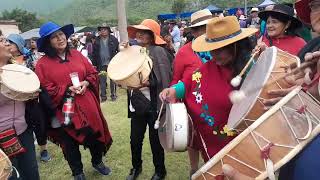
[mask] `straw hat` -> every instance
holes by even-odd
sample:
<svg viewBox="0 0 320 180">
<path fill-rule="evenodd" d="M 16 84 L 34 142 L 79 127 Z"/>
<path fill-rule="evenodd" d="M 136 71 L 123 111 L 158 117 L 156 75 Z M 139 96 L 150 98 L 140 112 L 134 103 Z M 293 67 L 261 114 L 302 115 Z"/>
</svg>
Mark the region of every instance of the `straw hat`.
<svg viewBox="0 0 320 180">
<path fill-rule="evenodd" d="M 252 8 L 250 12 L 252 13 L 253 12 L 259 12 L 259 9 L 257 8 Z"/>
<path fill-rule="evenodd" d="M 127 27 L 128 33 L 129 38 L 134 39 L 136 38 L 136 34 L 138 30 L 148 30 L 153 32 L 155 41 L 155 44 L 159 45 L 163 44 L 167 44 L 166 43 L 160 36 L 160 25 L 155 21 L 151 19 L 145 19 L 138 25 L 129 26 Z"/>
<path fill-rule="evenodd" d="M 221 17 L 223 18 L 217 17 L 212 19 L 208 22 L 206 30 L 206 34 L 203 35 L 194 40 L 192 44 L 192 49 L 197 52 L 200 52 L 209 51 L 221 48 L 228 45 L 245 38 L 259 31 L 255 28 L 245 28 L 241 29 L 238 21 L 236 17 L 234 16 L 228 16 L 226 17 Z"/>
<path fill-rule="evenodd" d="M 211 13 L 210 10 L 206 9 L 202 9 L 204 10 L 200 10 L 195 12 L 191 15 L 191 24 L 188 28 L 196 27 L 200 26 L 205 25 L 207 24 L 208 20 L 213 18 Z"/>
<path fill-rule="evenodd" d="M 263 20 L 267 21 L 267 20 L 270 15 L 274 17 L 278 17 L 281 16 L 286 18 L 289 20 L 291 20 L 291 24 L 290 27 L 295 28 L 301 27 L 302 25 L 302 23 L 296 17 L 295 19 L 294 9 L 286 5 L 281 4 L 277 4 L 273 6 L 272 10 L 267 10 L 263 11 L 258 14 L 259 18 L 260 18 Z"/>
<path fill-rule="evenodd" d="M 300 19 L 302 21 L 307 24 L 311 24 L 310 17 L 311 10 L 308 4 L 313 0 L 299 0 L 295 2 L 295 7 L 297 14 L 297 15 Z"/>
</svg>

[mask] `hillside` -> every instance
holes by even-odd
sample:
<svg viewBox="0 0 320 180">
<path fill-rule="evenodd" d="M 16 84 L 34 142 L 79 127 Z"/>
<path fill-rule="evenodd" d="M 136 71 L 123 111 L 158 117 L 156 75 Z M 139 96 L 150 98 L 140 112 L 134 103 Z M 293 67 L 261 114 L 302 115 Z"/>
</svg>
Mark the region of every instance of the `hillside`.
<svg viewBox="0 0 320 180">
<path fill-rule="evenodd" d="M 1 12 L 4 10 L 10 10 L 16 8 L 24 9 L 28 11 L 35 12 L 38 14 L 49 14 L 57 10 L 62 8 L 62 7 L 66 6 L 74 0 L 1 0 L 0 11 Z"/>
<path fill-rule="evenodd" d="M 96 25 L 106 21 L 110 24 L 114 25 L 117 23 L 116 16 L 116 0 L 73 0 L 78 3 L 69 4 L 69 5 L 49 15 L 48 18 L 62 24 L 73 23 L 79 25 Z M 127 0 L 127 15 L 129 24 L 140 22 L 143 18 L 151 18 L 155 19 L 158 14 L 165 13 L 171 13 L 171 7 L 173 3 L 173 0 Z M 234 0 L 184 0 L 189 3 L 184 11 L 192 11 L 200 9 L 212 4 L 222 8 L 235 7 L 244 7 L 244 1 Z M 248 5 L 255 6 L 264 0 L 248 0 Z M 289 2 L 293 0 L 275 0 L 275 2 L 281 2 L 285 1 Z"/>
</svg>

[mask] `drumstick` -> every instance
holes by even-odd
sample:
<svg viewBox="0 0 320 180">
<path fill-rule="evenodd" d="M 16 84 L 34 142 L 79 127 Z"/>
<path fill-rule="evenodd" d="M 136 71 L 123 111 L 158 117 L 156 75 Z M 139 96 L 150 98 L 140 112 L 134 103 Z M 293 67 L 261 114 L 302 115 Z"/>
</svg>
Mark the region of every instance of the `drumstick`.
<svg viewBox="0 0 320 180">
<path fill-rule="evenodd" d="M 161 107 L 159 112 L 158 117 L 154 125 L 154 129 L 158 129 L 159 127 L 161 114 L 165 103 L 163 102 L 162 101 Z"/>
<path fill-rule="evenodd" d="M 247 62 L 245 66 L 242 70 L 239 75 L 238 75 L 234 78 L 231 80 L 231 85 L 234 87 L 238 87 L 240 84 L 242 80 L 242 77 L 247 70 L 248 68 L 251 64 L 254 59 L 254 57 L 261 51 L 259 50 L 255 52 L 251 55 L 251 57 L 248 62 Z"/>
<path fill-rule="evenodd" d="M 16 72 L 27 74 L 31 74 L 30 70 L 29 69 L 21 70 L 23 71 L 17 70 L 7 69 L 2 67 L 1 70 L 7 71 Z"/>
<path fill-rule="evenodd" d="M 265 86 L 271 85 L 275 83 L 280 80 L 292 75 L 296 74 L 297 73 L 303 69 L 307 68 L 312 65 L 316 63 L 317 61 L 318 60 L 313 60 L 311 61 L 305 62 L 301 64 L 301 66 L 286 74 L 281 76 L 275 80 L 272 81 L 264 85 L 260 86 L 250 89 L 249 90 L 245 92 L 242 90 L 235 90 L 230 93 L 229 97 L 232 103 L 234 104 L 241 101 L 248 96 L 247 95 L 247 94 L 251 94 L 256 92 L 260 90 Z"/>
</svg>

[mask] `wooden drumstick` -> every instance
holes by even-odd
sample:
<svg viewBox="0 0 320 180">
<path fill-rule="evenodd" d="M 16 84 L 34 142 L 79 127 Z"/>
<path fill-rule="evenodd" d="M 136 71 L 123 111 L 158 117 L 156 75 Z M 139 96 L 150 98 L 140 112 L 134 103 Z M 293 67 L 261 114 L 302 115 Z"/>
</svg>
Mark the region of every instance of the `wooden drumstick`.
<svg viewBox="0 0 320 180">
<path fill-rule="evenodd" d="M 260 48 L 258 51 L 254 52 L 251 56 L 251 57 L 248 62 L 247 62 L 245 66 L 242 70 L 239 75 L 238 75 L 234 78 L 231 80 L 231 85 L 234 87 L 238 87 L 240 84 L 242 80 L 242 77 L 247 70 L 248 68 L 251 64 L 257 54 L 260 53 Z"/>
<path fill-rule="evenodd" d="M 313 60 L 311 61 L 305 62 L 301 64 L 301 66 L 286 74 L 281 76 L 278 78 L 262 86 L 259 86 L 255 88 L 249 89 L 249 90 L 245 92 L 241 90 L 235 90 L 230 93 L 229 97 L 231 101 L 233 104 L 242 101 L 245 97 L 246 99 L 247 94 L 251 94 L 256 92 L 260 90 L 265 86 L 271 85 L 279 81 L 280 80 L 295 74 L 304 69 L 309 67 L 317 62 L 317 60 Z"/>
</svg>

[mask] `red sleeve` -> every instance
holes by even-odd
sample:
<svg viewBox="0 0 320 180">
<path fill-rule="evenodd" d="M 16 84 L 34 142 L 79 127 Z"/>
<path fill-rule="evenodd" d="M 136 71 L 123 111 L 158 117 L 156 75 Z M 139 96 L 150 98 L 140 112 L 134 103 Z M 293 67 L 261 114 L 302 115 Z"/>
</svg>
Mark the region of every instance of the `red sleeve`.
<svg viewBox="0 0 320 180">
<path fill-rule="evenodd" d="M 70 85 L 58 85 L 52 82 L 50 82 L 47 78 L 46 80 L 46 76 L 45 72 L 46 72 L 44 65 L 45 67 L 45 63 L 42 62 L 46 60 L 44 59 L 47 57 L 42 57 L 37 64 L 35 71 L 40 81 L 41 87 L 46 89 L 51 98 L 53 105 L 55 108 L 61 105 L 63 99 L 66 91 L 69 86 Z"/>
<path fill-rule="evenodd" d="M 176 56 L 173 63 L 173 76 L 172 80 L 170 84 L 170 86 L 175 84 L 179 82 L 178 81 L 182 79 L 183 77 L 183 75 L 185 67 L 184 59 L 183 54 L 180 50 L 176 55 Z"/>
</svg>

